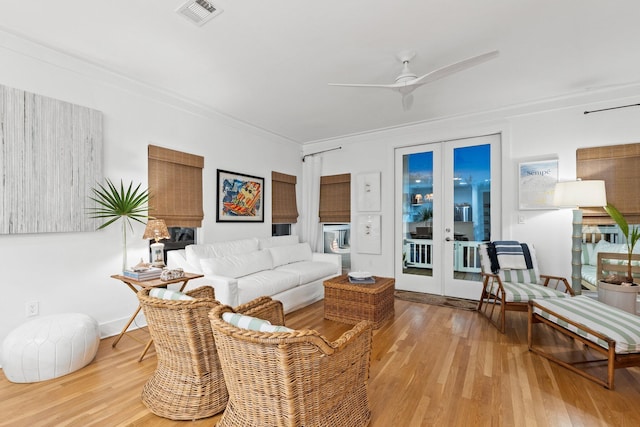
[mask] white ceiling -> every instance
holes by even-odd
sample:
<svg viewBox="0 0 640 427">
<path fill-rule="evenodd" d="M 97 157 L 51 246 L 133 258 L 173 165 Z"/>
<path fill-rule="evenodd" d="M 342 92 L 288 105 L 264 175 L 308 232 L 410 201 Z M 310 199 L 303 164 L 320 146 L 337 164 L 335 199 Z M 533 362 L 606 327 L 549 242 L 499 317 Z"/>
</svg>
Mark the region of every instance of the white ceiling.
<svg viewBox="0 0 640 427">
<path fill-rule="evenodd" d="M 565 0 L 359 0 L 212 0 L 224 12 L 200 28 L 174 12 L 183 0 L 110 0 L 102 2 L 82 0 L 1 0 L 0 5 L 0 25 L 2 29 L 178 95 L 233 118 L 299 143 L 306 143 L 444 117 L 494 109 L 548 98 L 592 91 L 599 88 L 640 82 L 640 0 Z M 386 89 L 331 87 L 326 83 L 391 83 L 402 69 L 395 54 L 408 48 L 418 52 L 410 66 L 417 75 L 489 51 L 500 50 L 500 57 L 417 89 L 412 110 L 403 112 L 400 94 Z"/>
</svg>

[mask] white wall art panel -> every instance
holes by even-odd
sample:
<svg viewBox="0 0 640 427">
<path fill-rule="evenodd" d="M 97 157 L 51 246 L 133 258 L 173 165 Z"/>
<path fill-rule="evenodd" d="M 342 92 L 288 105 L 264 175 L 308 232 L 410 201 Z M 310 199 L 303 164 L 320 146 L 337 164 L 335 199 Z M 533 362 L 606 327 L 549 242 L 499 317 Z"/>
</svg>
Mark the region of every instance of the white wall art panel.
<svg viewBox="0 0 640 427">
<path fill-rule="evenodd" d="M 97 221 L 88 217 L 87 209 L 92 202 L 89 198 L 93 186 L 102 181 L 102 113 L 92 109 L 0 85 L 0 178 L 0 234 L 11 234 L 90 231 L 96 230 Z"/>
</svg>

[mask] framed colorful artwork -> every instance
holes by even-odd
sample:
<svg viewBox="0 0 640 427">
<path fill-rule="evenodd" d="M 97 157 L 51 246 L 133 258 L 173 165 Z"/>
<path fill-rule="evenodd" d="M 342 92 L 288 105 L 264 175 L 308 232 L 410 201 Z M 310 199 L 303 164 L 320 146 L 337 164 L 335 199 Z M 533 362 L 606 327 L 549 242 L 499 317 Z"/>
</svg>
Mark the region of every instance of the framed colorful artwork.
<svg viewBox="0 0 640 427">
<path fill-rule="evenodd" d="M 558 159 L 551 159 L 542 161 L 524 162 L 519 164 L 519 209 L 524 210 L 547 209 L 557 209 L 553 202 L 555 185 L 558 181 Z"/>
<path fill-rule="evenodd" d="M 233 172 L 217 169 L 217 205 L 216 222 L 264 222 L 264 178 Z"/>
</svg>

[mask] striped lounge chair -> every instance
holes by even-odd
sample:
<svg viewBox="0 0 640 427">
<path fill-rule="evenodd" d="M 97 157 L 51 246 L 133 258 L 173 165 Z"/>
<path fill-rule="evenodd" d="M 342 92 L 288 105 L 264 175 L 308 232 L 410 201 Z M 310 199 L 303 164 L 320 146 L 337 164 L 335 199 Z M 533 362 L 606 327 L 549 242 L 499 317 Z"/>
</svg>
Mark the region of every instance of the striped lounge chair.
<svg viewBox="0 0 640 427">
<path fill-rule="evenodd" d="M 525 269 L 500 269 L 494 256 L 493 264 L 489 252 L 489 244 L 484 243 L 479 245 L 479 252 L 483 282 L 483 287 L 477 310 L 487 318 L 500 332 L 504 333 L 506 329 L 506 311 L 527 311 L 528 303 L 531 299 L 563 298 L 573 296 L 573 290 L 565 277 L 542 275 L 539 271 L 535 251 L 532 245 L 526 245 L 528 261 Z"/>
<path fill-rule="evenodd" d="M 640 365 L 640 317 L 585 296 L 577 296 L 570 299 L 564 298 L 537 300 L 532 300 L 529 305 L 528 324 L 528 344 L 529 350 L 561 365 L 609 389 L 614 389 L 614 377 L 615 369 Z M 558 340 L 552 340 L 555 352 L 545 347 L 543 338 L 538 344 L 534 336 L 534 330 L 541 329 L 533 324 L 546 324 L 559 333 L 574 339 L 565 341 L 570 351 L 563 351 L 564 359 L 559 359 Z M 602 372 L 602 365 L 606 365 L 606 380 Z M 585 347 L 576 343 L 583 343 Z"/>
</svg>

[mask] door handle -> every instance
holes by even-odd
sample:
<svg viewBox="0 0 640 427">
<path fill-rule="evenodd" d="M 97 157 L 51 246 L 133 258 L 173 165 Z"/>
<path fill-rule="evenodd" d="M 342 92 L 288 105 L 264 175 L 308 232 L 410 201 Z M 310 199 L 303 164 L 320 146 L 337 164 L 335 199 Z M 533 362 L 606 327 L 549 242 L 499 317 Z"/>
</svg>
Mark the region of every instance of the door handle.
<svg viewBox="0 0 640 427">
<path fill-rule="evenodd" d="M 445 241 L 450 242 L 448 241 L 452 241 L 453 240 L 449 237 L 447 237 L 446 236 Z"/>
</svg>

